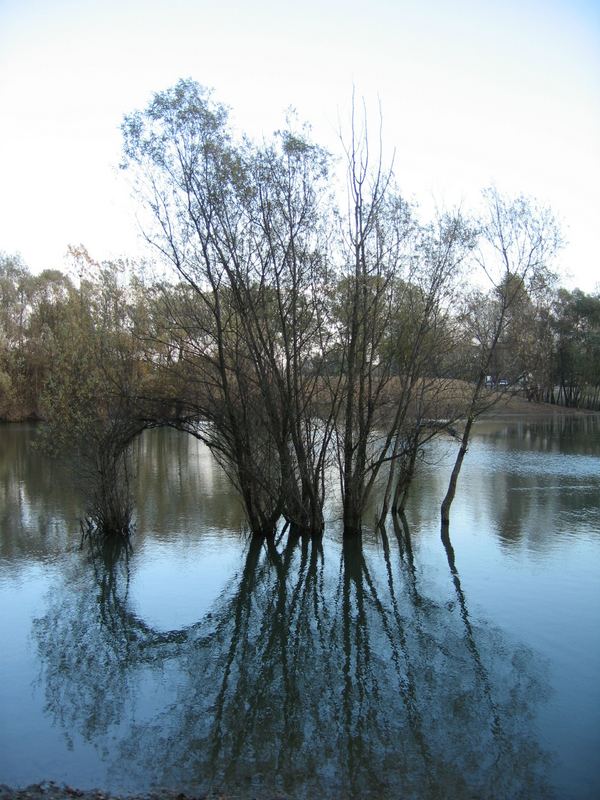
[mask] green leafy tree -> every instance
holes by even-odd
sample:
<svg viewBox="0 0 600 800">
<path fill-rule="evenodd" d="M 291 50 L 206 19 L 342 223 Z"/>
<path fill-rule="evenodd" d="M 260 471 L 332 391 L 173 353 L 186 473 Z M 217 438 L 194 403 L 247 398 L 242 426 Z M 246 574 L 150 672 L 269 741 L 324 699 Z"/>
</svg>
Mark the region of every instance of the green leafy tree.
<svg viewBox="0 0 600 800">
<path fill-rule="evenodd" d="M 259 147 L 247 141 L 235 142 L 228 125 L 226 109 L 214 102 L 207 91 L 191 81 L 180 81 L 175 87 L 157 95 L 146 110 L 126 117 L 123 127 L 126 163 L 133 171 L 154 223 L 148 226 L 148 237 L 171 263 L 185 290 L 175 299 L 170 288 L 164 295 L 163 307 L 169 322 L 162 341 L 173 340 L 177 356 L 172 368 L 179 391 L 174 404 L 180 410 L 170 421 L 206 441 L 232 478 L 243 499 L 251 529 L 256 533 L 271 534 L 282 512 L 292 524 L 307 532 L 321 531 L 326 451 L 333 425 L 316 421 L 310 410 L 320 386 L 314 368 L 326 351 L 323 302 L 326 262 L 321 242 L 323 222 L 319 211 L 326 185 L 327 155 L 310 142 L 305 131 L 284 130 Z"/>
<path fill-rule="evenodd" d="M 571 407 L 580 407 L 597 408 L 600 400 L 600 296 L 585 293 L 577 289 L 572 292 L 561 288 L 556 295 L 551 323 L 555 342 L 554 350 L 552 384 L 558 386 L 558 395 L 552 399 Z"/>
<path fill-rule="evenodd" d="M 132 335 L 126 292 L 119 284 L 119 265 L 94 263 L 82 248 L 72 252 L 80 269 L 80 290 L 70 292 L 47 348 L 47 354 L 52 363 L 52 370 L 43 393 L 42 409 L 44 418 L 43 441 L 46 451 L 66 458 L 73 466 L 75 479 L 83 491 L 86 503 L 86 523 L 89 530 L 108 536 L 127 537 L 131 529 L 133 509 L 129 485 L 131 441 L 145 428 L 137 396 L 142 376 L 137 344 Z"/>
</svg>

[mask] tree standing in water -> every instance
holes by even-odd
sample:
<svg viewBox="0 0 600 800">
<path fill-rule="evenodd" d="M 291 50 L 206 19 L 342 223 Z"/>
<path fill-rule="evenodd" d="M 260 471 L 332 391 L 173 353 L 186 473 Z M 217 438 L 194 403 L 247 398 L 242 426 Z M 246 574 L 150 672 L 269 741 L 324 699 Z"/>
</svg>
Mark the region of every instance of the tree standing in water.
<svg viewBox="0 0 600 800">
<path fill-rule="evenodd" d="M 169 261 L 183 284 L 186 302 L 178 305 L 166 327 L 179 331 L 176 362 L 171 366 L 182 394 L 176 398 L 180 411 L 170 421 L 206 442 L 231 477 L 244 502 L 252 532 L 272 536 L 282 513 L 300 532 L 321 532 L 323 525 L 324 475 L 333 415 L 327 412 L 317 421 L 315 406 L 319 401 L 321 365 L 325 363 L 330 335 L 325 320 L 327 265 L 325 242 L 328 154 L 310 142 L 306 131 L 283 130 L 262 146 L 232 137 L 226 109 L 212 100 L 209 93 L 193 81 L 180 81 L 175 87 L 157 95 L 146 110 L 129 115 L 123 123 L 126 165 L 133 170 L 151 216 L 147 237 Z"/>
<path fill-rule="evenodd" d="M 45 449 L 54 454 L 67 457 L 74 467 L 74 479 L 82 492 L 86 508 L 83 530 L 103 537 L 127 540 L 133 524 L 133 501 L 130 489 L 130 444 L 145 427 L 137 399 L 142 376 L 137 340 L 131 335 L 132 315 L 125 287 L 119 284 L 120 264 L 94 262 L 84 249 L 70 249 L 80 270 L 80 286 L 59 306 L 55 328 L 46 344 L 47 358 L 54 365 L 41 397 L 44 425 L 42 440 Z"/>
<path fill-rule="evenodd" d="M 486 379 L 502 344 L 520 324 L 519 311 L 527 299 L 545 291 L 554 278 L 550 268 L 553 259 L 561 243 L 558 227 L 551 212 L 522 197 L 512 200 L 502 197 L 495 188 L 484 191 L 486 210 L 480 233 L 480 242 L 475 259 L 481 274 L 487 281 L 490 288 L 486 294 L 477 290 L 466 297 L 462 317 L 465 330 L 474 351 L 474 376 L 459 448 L 452 470 L 447 491 L 441 506 L 441 526 L 448 526 L 451 506 L 455 496 L 458 479 L 468 447 L 473 425 L 478 416 L 491 407 L 501 396 L 497 393 L 490 396 L 486 391 Z M 507 386 L 518 381 L 520 375 L 515 372 Z"/>
<path fill-rule="evenodd" d="M 168 350 L 164 423 L 189 431 L 207 443 L 240 492 L 253 533 L 273 536 L 281 515 L 300 533 L 321 533 L 328 459 L 338 458 L 345 535 L 357 535 L 377 478 L 390 466 L 383 507 L 402 507 L 420 446 L 450 423 L 440 423 L 441 395 L 453 376 L 443 355 L 450 351 L 459 316 L 458 277 L 474 245 L 474 228 L 458 214 L 441 215 L 432 225 L 421 225 L 394 185 L 392 168 L 385 168 L 380 152 L 370 152 L 366 124 L 358 131 L 354 118 L 346 154 L 348 202 L 344 211 L 331 192 L 330 157 L 305 132 L 290 126 L 259 145 L 233 135 L 226 109 L 189 79 L 156 96 L 145 110 L 128 115 L 123 122 L 125 165 L 131 169 L 150 216 L 146 229 L 148 239 L 172 265 L 180 288 L 164 290 L 162 346 L 169 341 Z M 488 296 L 472 295 L 464 301 L 461 319 L 468 340 L 465 352 L 477 355 L 472 391 L 462 400 L 466 423 L 441 517 L 447 519 L 474 421 L 490 398 L 484 397 L 486 375 L 515 322 L 519 301 L 545 285 L 554 224 L 549 215 L 521 199 L 509 204 L 493 191 L 487 193 L 489 218 L 482 226 L 477 261 L 492 285 Z M 404 309 L 411 324 L 397 324 Z M 457 418 L 456 407 L 445 418 Z"/>
</svg>

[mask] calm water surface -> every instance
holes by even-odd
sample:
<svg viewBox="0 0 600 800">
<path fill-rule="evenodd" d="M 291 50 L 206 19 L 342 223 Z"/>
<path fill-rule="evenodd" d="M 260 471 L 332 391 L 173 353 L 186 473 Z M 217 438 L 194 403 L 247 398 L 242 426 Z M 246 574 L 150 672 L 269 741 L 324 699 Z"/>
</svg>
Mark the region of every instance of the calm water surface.
<svg viewBox="0 0 600 800">
<path fill-rule="evenodd" d="M 453 510 L 449 545 L 441 542 L 438 517 L 449 469 L 447 444 L 429 451 L 411 495 L 406 525 L 388 525 L 386 532 L 365 531 L 362 544 L 342 542 L 337 502 L 331 501 L 327 531 L 320 544 L 287 538 L 269 546 L 247 539 L 240 507 L 226 479 L 202 445 L 172 431 L 150 431 L 138 442 L 137 531 L 131 556 L 110 563 L 79 548 L 79 501 L 67 471 L 45 459 L 34 447 L 35 427 L 0 426 L 0 782 L 21 785 L 44 779 L 118 791 L 140 791 L 159 786 L 199 793 L 217 787 L 241 797 L 344 798 L 599 798 L 600 792 L 600 423 L 598 419 L 481 423 L 467 457 Z"/>
</svg>

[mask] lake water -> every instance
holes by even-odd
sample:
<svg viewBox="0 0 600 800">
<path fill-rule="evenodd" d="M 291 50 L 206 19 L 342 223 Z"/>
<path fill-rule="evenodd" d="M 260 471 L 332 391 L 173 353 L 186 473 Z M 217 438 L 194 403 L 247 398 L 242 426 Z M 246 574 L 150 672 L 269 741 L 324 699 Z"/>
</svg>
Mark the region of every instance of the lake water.
<svg viewBox="0 0 600 800">
<path fill-rule="evenodd" d="M 336 501 L 329 504 L 327 529 L 321 543 L 283 539 L 272 545 L 248 540 L 239 504 L 224 475 L 201 444 L 172 430 L 147 432 L 138 443 L 137 528 L 130 556 L 111 562 L 79 548 L 79 501 L 69 471 L 43 457 L 33 446 L 37 430 L 26 425 L 0 426 L 0 782 L 18 786 L 48 778 L 80 787 L 132 792 L 164 787 L 196 793 L 219 788 L 239 798 L 555 798 L 559 800 L 600 798 L 600 419 L 592 417 L 480 423 L 467 457 L 452 513 L 449 544 L 440 540 L 439 506 L 449 474 L 449 445 L 440 444 L 428 453 L 411 493 L 405 526 L 389 524 L 386 532 L 365 531 L 361 542 L 343 543 Z"/>
</svg>

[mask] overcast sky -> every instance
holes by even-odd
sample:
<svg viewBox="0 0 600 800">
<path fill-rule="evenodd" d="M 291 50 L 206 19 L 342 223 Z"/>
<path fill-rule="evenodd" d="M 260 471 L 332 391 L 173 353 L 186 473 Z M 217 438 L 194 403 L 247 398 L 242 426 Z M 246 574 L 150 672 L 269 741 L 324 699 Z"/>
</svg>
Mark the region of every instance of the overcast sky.
<svg viewBox="0 0 600 800">
<path fill-rule="evenodd" d="M 592 290 L 600 281 L 600 2 L 593 0 L 423 0 L 264 2 L 190 0 L 0 0 L 0 251 L 19 252 L 33 270 L 62 266 L 67 244 L 84 243 L 96 259 L 139 254 L 141 245 L 125 174 L 118 170 L 121 143 L 119 126 L 124 114 L 147 104 L 153 92 L 169 87 L 180 77 L 191 77 L 214 89 L 216 98 L 231 107 L 237 127 L 258 136 L 278 128 L 289 105 L 312 124 L 315 138 L 335 150 L 340 123 L 345 124 L 353 85 L 374 112 L 381 101 L 386 146 L 396 150 L 396 173 L 403 193 L 425 205 L 475 205 L 481 188 L 494 182 L 503 192 L 531 194 L 554 209 L 569 243 L 560 259 L 567 285 Z"/>
</svg>

